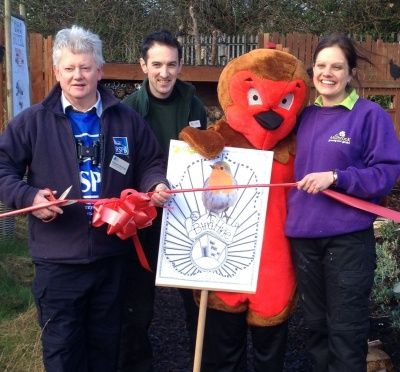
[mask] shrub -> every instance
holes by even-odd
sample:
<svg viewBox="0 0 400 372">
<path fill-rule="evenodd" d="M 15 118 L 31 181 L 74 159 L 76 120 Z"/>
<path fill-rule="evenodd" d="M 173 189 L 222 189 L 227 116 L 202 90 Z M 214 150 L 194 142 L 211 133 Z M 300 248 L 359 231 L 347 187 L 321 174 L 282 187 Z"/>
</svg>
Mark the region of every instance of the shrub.
<svg viewBox="0 0 400 372">
<path fill-rule="evenodd" d="M 398 301 L 395 297 L 393 291 L 394 285 L 400 282 L 400 253 L 398 249 L 400 241 L 400 226 L 393 222 L 386 222 L 379 227 L 380 234 L 380 238 L 376 248 L 377 256 L 377 267 L 375 271 L 374 285 L 372 289 L 371 297 L 372 315 L 377 317 L 382 316 L 389 316 L 391 327 L 400 331 L 400 310 Z"/>
</svg>

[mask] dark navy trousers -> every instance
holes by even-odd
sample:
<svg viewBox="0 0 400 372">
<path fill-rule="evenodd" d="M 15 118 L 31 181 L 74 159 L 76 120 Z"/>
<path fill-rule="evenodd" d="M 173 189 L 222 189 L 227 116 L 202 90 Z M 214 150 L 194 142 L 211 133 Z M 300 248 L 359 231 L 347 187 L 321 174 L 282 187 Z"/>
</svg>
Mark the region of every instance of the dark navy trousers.
<svg viewBox="0 0 400 372">
<path fill-rule="evenodd" d="M 267 327 L 260 327 L 248 326 L 246 319 L 246 313 L 230 313 L 212 309 L 207 309 L 206 322 L 204 338 L 201 372 L 247 372 L 247 334 L 249 329 L 251 335 L 254 365 L 254 371 L 259 372 L 282 372 L 284 364 L 284 358 L 288 333 L 288 320 L 278 325 Z"/>
<path fill-rule="evenodd" d="M 296 271 L 299 296 L 303 310 L 305 323 L 310 333 L 308 340 L 308 350 L 312 358 L 314 372 L 363 372 L 367 370 L 366 363 L 366 358 L 368 350 L 367 341 L 369 330 L 369 296 L 373 284 L 374 270 L 376 265 L 375 240 L 372 229 L 327 238 L 305 239 L 291 239 L 292 255 Z"/>
<path fill-rule="evenodd" d="M 102 259 L 91 263 L 83 264 L 64 264 L 41 262 L 35 262 L 36 273 L 32 288 L 38 312 L 39 323 L 42 329 L 43 358 L 46 371 L 51 372 L 109 372 L 116 371 L 117 367 L 121 323 L 122 297 L 126 280 L 127 260 L 125 255 L 121 255 Z"/>
</svg>

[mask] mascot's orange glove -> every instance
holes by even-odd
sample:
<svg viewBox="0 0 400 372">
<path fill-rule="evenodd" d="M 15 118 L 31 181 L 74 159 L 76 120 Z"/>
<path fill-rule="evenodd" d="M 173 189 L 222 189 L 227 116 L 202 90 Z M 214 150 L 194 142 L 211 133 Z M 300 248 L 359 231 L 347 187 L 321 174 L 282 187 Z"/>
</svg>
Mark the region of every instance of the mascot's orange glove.
<svg viewBox="0 0 400 372">
<path fill-rule="evenodd" d="M 180 137 L 205 158 L 211 158 L 216 156 L 227 146 L 274 151 L 274 160 L 272 170 L 271 183 L 285 183 L 294 181 L 293 167 L 294 161 L 294 143 L 292 133 L 298 116 L 308 101 L 309 91 L 309 78 L 301 62 L 292 55 L 278 50 L 268 49 L 256 49 L 229 62 L 222 72 L 218 84 L 218 95 L 225 117 L 204 131 L 188 127 L 182 130 Z M 255 294 L 219 292 L 210 292 L 207 306 L 229 312 L 247 312 L 248 323 L 257 326 L 266 326 L 279 324 L 287 318 L 293 306 L 295 290 L 295 278 L 290 255 L 289 243 L 284 234 L 284 228 L 286 216 L 287 188 L 271 188 L 270 190 L 257 288 Z"/>
</svg>

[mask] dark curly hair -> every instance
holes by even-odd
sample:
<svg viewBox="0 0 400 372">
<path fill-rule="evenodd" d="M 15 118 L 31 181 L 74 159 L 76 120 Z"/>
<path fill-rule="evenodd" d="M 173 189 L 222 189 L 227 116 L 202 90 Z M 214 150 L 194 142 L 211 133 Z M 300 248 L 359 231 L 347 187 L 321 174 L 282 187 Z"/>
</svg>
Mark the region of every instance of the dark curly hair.
<svg viewBox="0 0 400 372">
<path fill-rule="evenodd" d="M 149 49 L 156 43 L 169 46 L 177 49 L 178 53 L 178 58 L 180 62 L 182 58 L 182 46 L 174 36 L 167 30 L 160 30 L 147 35 L 144 39 L 141 45 L 140 52 L 141 52 L 141 56 L 147 63 L 147 54 Z"/>
</svg>

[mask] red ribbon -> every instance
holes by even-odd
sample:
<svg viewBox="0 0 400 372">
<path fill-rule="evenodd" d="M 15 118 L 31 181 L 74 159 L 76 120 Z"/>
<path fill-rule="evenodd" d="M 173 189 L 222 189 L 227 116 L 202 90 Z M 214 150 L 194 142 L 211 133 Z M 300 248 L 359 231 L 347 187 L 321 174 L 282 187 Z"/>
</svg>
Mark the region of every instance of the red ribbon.
<svg viewBox="0 0 400 372">
<path fill-rule="evenodd" d="M 321 193 L 342 203 L 361 210 L 392 220 L 397 223 L 400 223 L 400 212 L 379 205 L 338 192 L 330 189 L 322 190 Z M 200 191 L 232 189 L 262 187 L 295 187 L 297 183 L 276 183 L 274 184 L 262 184 L 242 185 L 222 186 L 218 186 L 203 188 L 183 189 L 167 190 L 167 192 L 172 194 L 177 193 L 182 193 Z"/>
<path fill-rule="evenodd" d="M 71 202 L 86 203 L 94 203 L 93 226 L 98 227 L 108 223 L 107 234 L 116 234 L 119 238 L 124 239 L 131 237 L 137 252 L 139 260 L 143 267 L 150 271 L 150 266 L 147 260 L 142 246 L 137 236 L 137 230 L 143 228 L 150 226 L 157 215 L 156 208 L 150 204 L 151 196 L 154 193 L 141 193 L 133 189 L 127 189 L 121 192 L 120 198 L 100 199 L 56 200 L 22 209 L 0 214 L 0 218 L 30 212 L 35 210 L 53 205 L 60 205 L 67 204 Z M 326 188 L 322 193 L 342 203 L 392 220 L 400 224 L 400 212 L 387 208 L 344 194 Z M 204 188 L 181 189 L 165 190 L 171 194 L 223 189 L 265 187 L 295 187 L 297 183 L 277 183 L 275 184 L 263 184 L 219 186 Z"/>
<path fill-rule="evenodd" d="M 328 189 L 321 192 L 322 193 L 340 202 L 353 207 L 391 220 L 397 223 L 400 223 L 400 212 L 360 199 Z"/>
<path fill-rule="evenodd" d="M 132 237 L 141 265 L 146 269 L 151 271 L 150 266 L 147 260 L 142 246 L 137 236 L 137 230 L 150 226 L 157 215 L 156 207 L 150 205 L 150 196 L 144 193 L 141 193 L 133 189 L 127 189 L 121 192 L 120 198 L 114 198 L 97 201 L 94 205 L 94 211 L 92 224 L 95 228 L 101 226 L 105 223 L 108 223 L 107 232 L 108 235 L 115 234 L 120 238 L 124 240 L 130 237 Z"/>
</svg>

